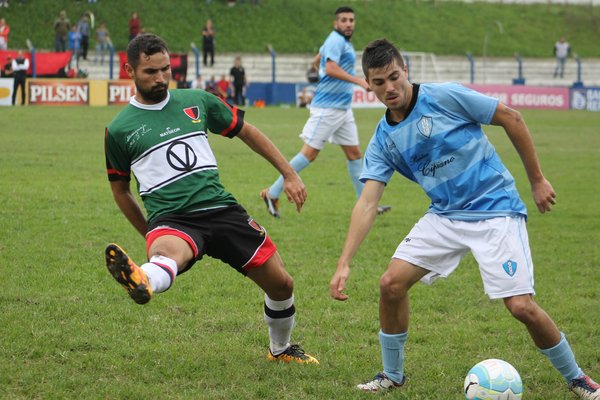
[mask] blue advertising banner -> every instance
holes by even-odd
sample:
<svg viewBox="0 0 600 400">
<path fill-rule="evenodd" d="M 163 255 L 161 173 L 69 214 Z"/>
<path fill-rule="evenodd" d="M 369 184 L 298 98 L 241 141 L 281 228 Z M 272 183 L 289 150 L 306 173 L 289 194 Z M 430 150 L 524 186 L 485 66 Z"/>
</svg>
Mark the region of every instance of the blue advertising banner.
<svg viewBox="0 0 600 400">
<path fill-rule="evenodd" d="M 571 108 L 581 110 L 593 111 L 600 112 L 600 87 L 584 87 L 582 88 L 571 88 Z"/>
</svg>

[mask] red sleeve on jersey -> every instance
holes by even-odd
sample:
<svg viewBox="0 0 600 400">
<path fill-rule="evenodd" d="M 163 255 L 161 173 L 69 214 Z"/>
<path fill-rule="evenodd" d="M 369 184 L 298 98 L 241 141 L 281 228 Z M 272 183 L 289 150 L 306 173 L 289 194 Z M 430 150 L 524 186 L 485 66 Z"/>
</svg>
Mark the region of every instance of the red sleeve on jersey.
<svg viewBox="0 0 600 400">
<path fill-rule="evenodd" d="M 244 121 L 243 116 L 244 118 L 244 111 L 234 106 L 233 107 L 224 100 L 220 98 L 218 99 L 224 104 L 231 110 L 233 118 L 230 125 L 220 133 L 222 136 L 226 136 L 230 138 L 235 137 L 239 133 L 243 126 Z"/>
<path fill-rule="evenodd" d="M 117 170 L 118 169 L 114 168 L 108 157 L 108 127 L 105 130 L 105 156 L 106 164 L 108 179 L 110 181 L 114 181 L 121 180 L 130 181 L 130 173 Z"/>
</svg>

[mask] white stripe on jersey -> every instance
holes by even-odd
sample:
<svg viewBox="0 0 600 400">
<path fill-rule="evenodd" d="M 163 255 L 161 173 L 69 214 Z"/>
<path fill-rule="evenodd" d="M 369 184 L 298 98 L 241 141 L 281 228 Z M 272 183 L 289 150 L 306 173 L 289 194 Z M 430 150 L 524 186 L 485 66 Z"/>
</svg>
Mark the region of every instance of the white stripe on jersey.
<svg viewBox="0 0 600 400">
<path fill-rule="evenodd" d="M 199 171 L 217 169 L 216 159 L 208 143 L 207 133 L 201 131 L 177 137 L 152 147 L 131 163 L 131 168 L 139 183 L 139 189 L 140 195 L 148 194 L 172 182 Z"/>
</svg>

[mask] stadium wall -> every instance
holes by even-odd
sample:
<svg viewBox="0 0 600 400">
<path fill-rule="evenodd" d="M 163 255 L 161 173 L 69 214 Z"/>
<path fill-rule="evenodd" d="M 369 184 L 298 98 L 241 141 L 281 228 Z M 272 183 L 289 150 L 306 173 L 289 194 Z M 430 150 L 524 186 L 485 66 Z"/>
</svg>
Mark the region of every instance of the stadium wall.
<svg viewBox="0 0 600 400">
<path fill-rule="evenodd" d="M 33 106 L 69 106 L 74 105 L 93 106 L 124 105 L 135 92 L 135 88 L 131 80 L 103 80 L 38 78 L 27 80 L 27 104 Z M 473 89 L 499 99 L 509 106 L 519 109 L 533 108 L 562 110 L 573 109 L 600 112 L 600 87 L 567 87 L 516 85 L 466 85 Z M 249 86 L 247 93 L 248 105 L 263 104 L 296 104 L 303 85 L 288 83 L 254 83 Z M 353 96 L 352 108 L 367 108 L 382 107 L 373 94 L 356 86 Z M 13 78 L 1 78 L 0 83 L 0 106 L 10 106 L 13 88 Z M 175 85 L 172 81 L 170 87 L 174 89 Z"/>
</svg>

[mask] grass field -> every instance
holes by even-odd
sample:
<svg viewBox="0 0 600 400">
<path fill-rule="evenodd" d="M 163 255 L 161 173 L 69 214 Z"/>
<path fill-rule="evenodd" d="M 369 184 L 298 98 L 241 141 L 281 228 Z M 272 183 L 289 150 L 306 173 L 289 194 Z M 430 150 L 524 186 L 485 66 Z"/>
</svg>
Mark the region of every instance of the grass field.
<svg viewBox="0 0 600 400">
<path fill-rule="evenodd" d="M 315 164 L 302 173 L 310 197 L 301 215 L 284 203 L 280 221 L 268 216 L 257 193 L 277 176 L 268 163 L 249 151 L 240 141 L 210 136 L 224 183 L 256 219 L 267 227 L 295 280 L 298 316 L 293 338 L 321 360 L 321 366 L 278 365 L 266 362 L 268 336 L 262 317 L 262 295 L 252 283 L 216 260 L 206 259 L 175 281 L 174 287 L 145 306 L 135 305 L 110 277 L 104 265 L 103 250 L 108 242 L 117 241 L 137 260 L 144 259 L 144 243 L 115 206 L 106 180 L 103 153 L 103 127 L 115 115 L 117 108 L 0 107 L 2 150 L 0 154 L 0 270 L 3 274 L 0 295 L 0 399 L 371 399 L 353 388 L 354 384 L 372 377 L 381 367 L 378 340 L 378 280 L 397 244 L 429 205 L 419 188 L 398 176 L 391 181 L 383 200 L 394 207 L 391 213 L 380 217 L 356 257 L 348 287 L 349 302 L 331 301 L 327 290 L 346 231 L 354 196 L 341 151 L 328 146 Z M 600 166 L 600 113 L 524 110 L 547 176 L 559 194 L 556 210 L 544 216 L 534 211 L 527 182 L 518 157 L 501 129 L 488 128 L 488 135 L 515 176 L 520 191 L 530 211 L 529 232 L 536 270 L 537 300 L 568 335 L 581 367 L 600 380 L 600 291 L 600 219 L 598 185 Z M 412 316 L 406 363 L 407 387 L 387 397 L 402 399 L 461 399 L 463 379 L 470 367 L 484 358 L 503 358 L 517 367 L 524 381 L 526 400 L 574 399 L 548 361 L 537 353 L 524 328 L 510 317 L 500 301 L 490 301 L 484 295 L 473 257 L 467 257 L 453 276 L 430 287 L 418 284 L 411 293 Z M 301 147 L 297 136 L 307 116 L 306 109 L 248 109 L 246 119 L 263 129 L 290 158 Z M 382 110 L 355 111 L 364 148 Z"/>
</svg>

